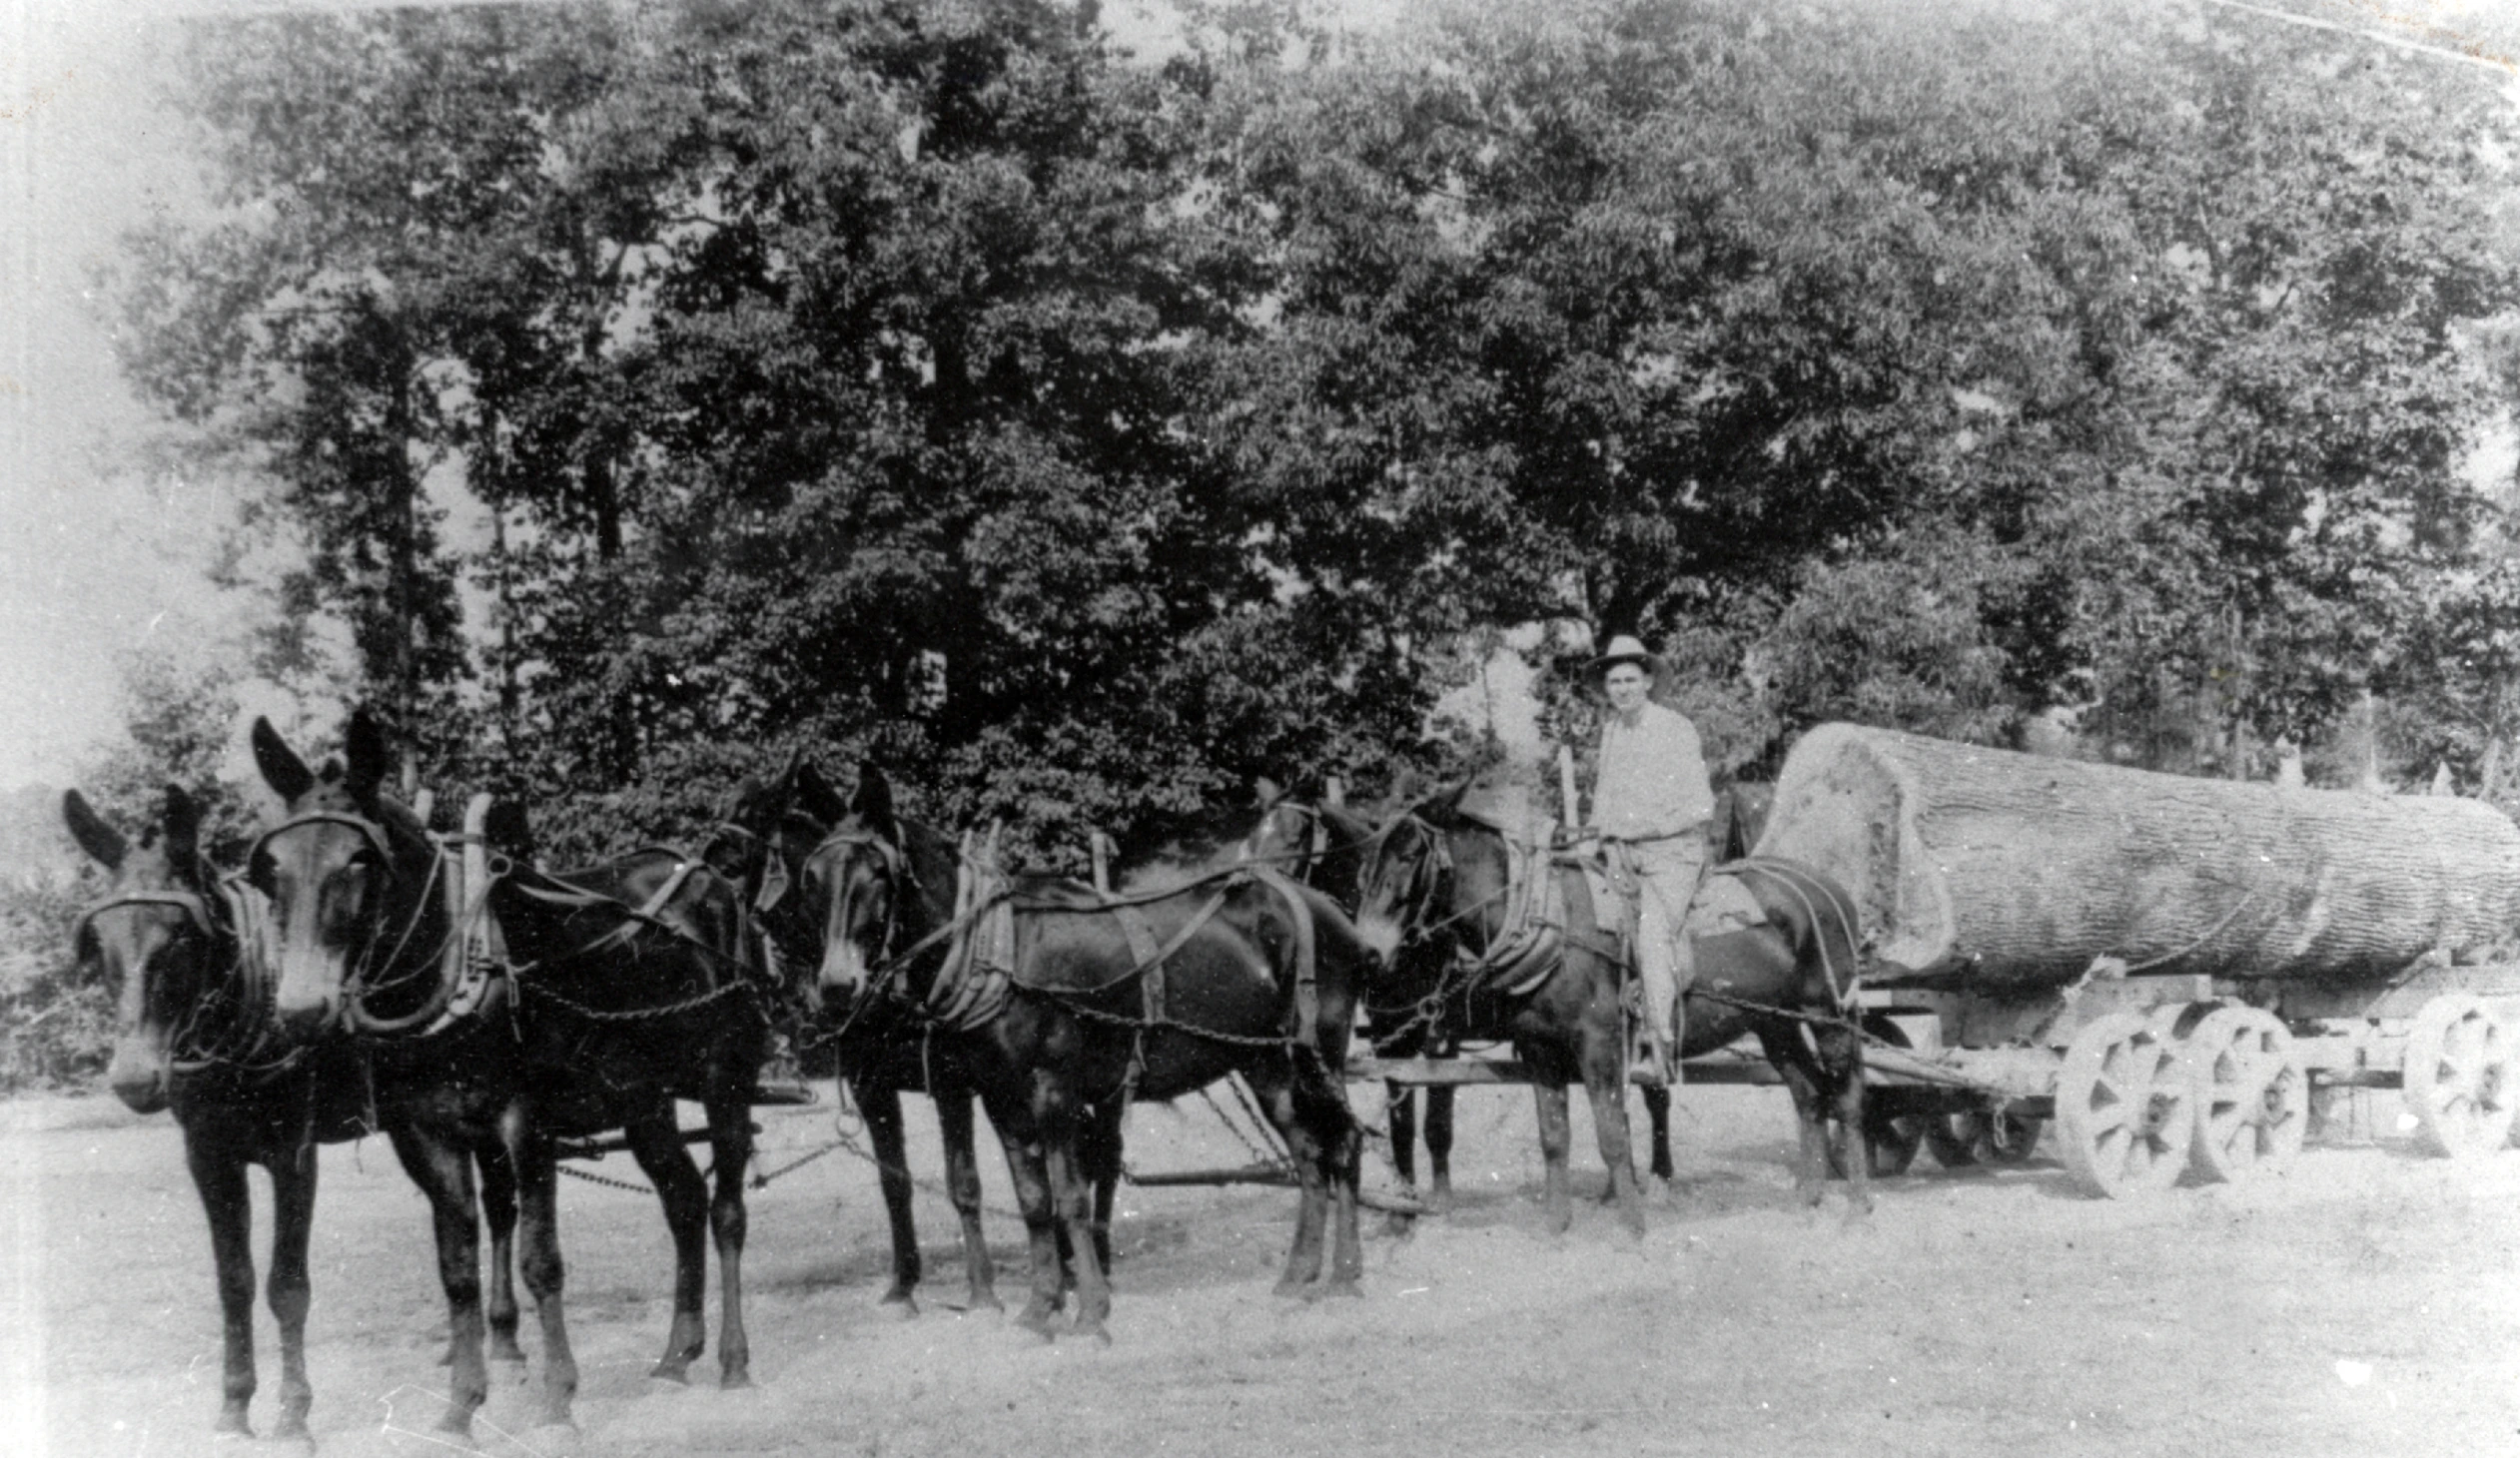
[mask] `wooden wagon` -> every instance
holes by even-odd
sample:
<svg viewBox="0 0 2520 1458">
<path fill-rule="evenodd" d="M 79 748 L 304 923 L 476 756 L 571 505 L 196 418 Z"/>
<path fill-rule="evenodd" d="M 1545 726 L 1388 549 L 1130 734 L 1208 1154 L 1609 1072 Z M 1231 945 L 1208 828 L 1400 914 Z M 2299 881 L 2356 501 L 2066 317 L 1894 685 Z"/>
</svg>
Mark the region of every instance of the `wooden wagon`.
<svg viewBox="0 0 2520 1458">
<path fill-rule="evenodd" d="M 1875 1167 L 1901 1167 L 1926 1142 L 1949 1163 L 2022 1156 L 2051 1120 L 2061 1158 L 2085 1186 L 2106 1196 L 2171 1184 L 2186 1168 L 2215 1179 L 2282 1164 L 2298 1150 L 2325 1090 L 2397 1087 L 2426 1138 L 2445 1155 L 2468 1158 L 2501 1147 L 2512 1135 L 2520 1031 L 2505 1000 L 2520 996 L 2520 966 L 2501 957 L 2520 920 L 2520 829 L 2490 805 L 2448 797 L 2386 796 L 2190 778 L 1999 751 L 1840 723 L 1806 735 L 1785 763 L 1758 853 L 1802 860 L 1836 876 L 1861 900 L 1874 947 L 1866 996 Z"/>
</svg>

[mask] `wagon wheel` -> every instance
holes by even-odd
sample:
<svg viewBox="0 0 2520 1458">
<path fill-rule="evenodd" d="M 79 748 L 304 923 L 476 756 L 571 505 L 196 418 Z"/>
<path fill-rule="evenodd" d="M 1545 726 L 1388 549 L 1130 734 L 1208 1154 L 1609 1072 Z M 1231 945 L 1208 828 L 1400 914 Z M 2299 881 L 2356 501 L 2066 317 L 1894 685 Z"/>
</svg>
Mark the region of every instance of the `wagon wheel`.
<svg viewBox="0 0 2520 1458">
<path fill-rule="evenodd" d="M 2194 1080 L 2195 1112 L 2194 1161 L 2200 1174 L 2229 1181 L 2257 1170 L 2280 1170 L 2300 1151 L 2307 1130 L 2310 1083 L 2285 1026 L 2265 1010 L 2228 1004 L 2211 1012 L 2182 1040 L 2181 1055 Z"/>
<path fill-rule="evenodd" d="M 1956 1111 L 1929 1121 L 1925 1133 L 1927 1145 L 1946 1168 L 1966 1168 L 1981 1164 L 2018 1165 L 2029 1161 L 2046 1123 L 2039 1116 L 1981 1108 Z"/>
<path fill-rule="evenodd" d="M 2452 1158 L 2472 1157 L 2500 1147 L 2511 1134 L 2515 1110 L 2515 1045 L 2511 1034 L 2477 996 L 2447 993 L 2423 1005 L 2406 1042 L 2403 1071 L 2403 1097 L 2434 1146 Z"/>
<path fill-rule="evenodd" d="M 1863 1118 L 1870 1173 L 1876 1176 L 1895 1176 L 1907 1173 L 1936 1119 L 1931 1115 L 1906 1110 L 1897 1096 L 1887 1096 L 1889 1090 L 1868 1089 Z M 1903 1050 L 1911 1047 L 1911 1040 L 1895 1020 L 1877 1013 L 1864 1019 L 1864 1033 L 1888 1046 Z"/>
<path fill-rule="evenodd" d="M 2168 1188 L 2188 1161 L 2193 1119 L 2192 1078 L 2174 1056 L 2169 1040 L 2157 1029 L 2133 1014 L 2110 1014 L 2084 1027 L 2069 1044 L 2057 1081 L 2055 1098 L 2060 1154 L 2084 1187 L 2101 1196 L 2116 1196 Z"/>
</svg>

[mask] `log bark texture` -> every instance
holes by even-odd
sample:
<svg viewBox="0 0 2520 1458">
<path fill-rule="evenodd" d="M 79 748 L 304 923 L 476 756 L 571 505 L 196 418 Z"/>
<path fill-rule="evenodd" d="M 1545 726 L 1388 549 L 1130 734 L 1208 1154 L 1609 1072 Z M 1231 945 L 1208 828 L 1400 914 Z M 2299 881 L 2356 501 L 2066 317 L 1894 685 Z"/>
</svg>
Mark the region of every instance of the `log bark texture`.
<svg viewBox="0 0 2520 1458">
<path fill-rule="evenodd" d="M 2520 827 L 2477 800 L 2342 792 L 2193 778 L 1971 746 L 1844 723 L 1815 728 L 1787 756 L 1757 853 L 1799 859 L 1835 876 L 1860 900 L 1886 981 L 1954 978 L 1963 989 L 2010 996 L 2074 983 L 2101 956 L 2119 959 L 2129 971 L 2345 982 L 2381 981 L 2428 953 L 2473 954 L 2520 928 Z"/>
</svg>

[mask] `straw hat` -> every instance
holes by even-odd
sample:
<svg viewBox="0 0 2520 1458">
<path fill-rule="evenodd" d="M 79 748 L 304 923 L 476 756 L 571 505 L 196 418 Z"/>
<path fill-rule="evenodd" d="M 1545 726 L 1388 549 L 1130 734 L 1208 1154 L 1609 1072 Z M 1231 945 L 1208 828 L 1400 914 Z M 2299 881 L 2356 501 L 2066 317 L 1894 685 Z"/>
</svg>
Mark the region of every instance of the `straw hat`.
<svg viewBox="0 0 2520 1458">
<path fill-rule="evenodd" d="M 1658 692 L 1670 679 L 1670 667 L 1664 659 L 1648 650 L 1637 636 L 1629 634 L 1619 634 L 1612 637 L 1605 651 L 1590 663 L 1589 672 L 1596 683 L 1604 679 L 1611 668 L 1624 663 L 1636 663 L 1645 670 L 1649 678 L 1649 692 Z"/>
</svg>

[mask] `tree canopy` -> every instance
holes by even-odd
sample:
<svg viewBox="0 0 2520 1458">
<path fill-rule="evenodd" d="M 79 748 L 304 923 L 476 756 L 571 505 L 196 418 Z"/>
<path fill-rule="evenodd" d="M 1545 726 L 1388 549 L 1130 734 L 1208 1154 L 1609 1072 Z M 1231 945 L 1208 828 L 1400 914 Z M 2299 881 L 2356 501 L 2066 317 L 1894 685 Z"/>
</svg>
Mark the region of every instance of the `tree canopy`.
<svg viewBox="0 0 2520 1458">
<path fill-rule="evenodd" d="M 1037 849 L 1306 770 L 1375 783 L 1476 747 L 1427 728 L 1470 643 L 1535 618 L 1640 634 L 1669 650 L 1725 764 L 1757 767 L 1811 722 L 1839 716 L 1994 743 L 2057 704 L 2147 762 L 2231 772 L 2274 735 L 2319 742 L 2376 693 L 2408 709 L 2401 746 L 2478 770 L 2513 733 L 2511 580 L 2498 501 L 2462 464 L 2512 401 L 2511 121 L 2486 84 L 2365 43 L 2172 0 L 2059 8 L 1645 0 L 1453 9 L 1365 38 L 1251 9 L 1194 14 L 1186 47 L 1158 61 L 1120 53 L 1085 6 L 890 0 L 695 1 L 257 17 L 188 24 L 184 87 L 220 208 L 136 239 L 121 293 L 133 378 L 266 482 L 261 508 L 299 524 L 312 548 L 298 592 L 352 624 L 364 681 L 442 780 L 528 790 L 566 848 L 687 828 L 733 774 L 790 750 L 883 761 L 940 818 L 1010 817 Z M 1580 719 L 1570 658 L 1548 680 L 1554 725 Z M 445 516 L 445 500 L 478 502 L 487 530 Z"/>
</svg>

